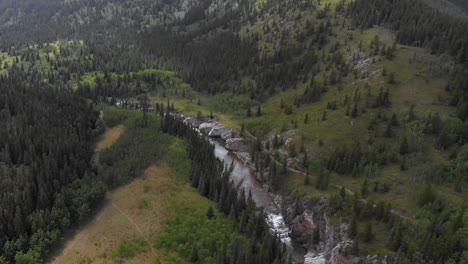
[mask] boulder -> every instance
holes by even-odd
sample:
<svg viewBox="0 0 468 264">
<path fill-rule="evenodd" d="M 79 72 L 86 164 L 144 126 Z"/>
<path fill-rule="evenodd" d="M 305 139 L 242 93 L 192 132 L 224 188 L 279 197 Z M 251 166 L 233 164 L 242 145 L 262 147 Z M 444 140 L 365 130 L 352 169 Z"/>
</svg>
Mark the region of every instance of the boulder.
<svg viewBox="0 0 468 264">
<path fill-rule="evenodd" d="M 232 129 L 229 128 L 218 124 L 217 123 L 207 135 L 213 138 L 222 138 L 223 133 L 224 134 L 227 134 L 232 133 Z"/>
<path fill-rule="evenodd" d="M 203 122 L 204 124 L 204 121 L 196 118 L 194 117 L 188 117 L 183 121 L 187 124 L 195 128 L 198 128 Z"/>
<path fill-rule="evenodd" d="M 205 123 L 200 124 L 198 128 L 202 133 L 207 134 L 214 128 L 215 124 L 211 122 L 209 123 L 205 122 Z"/>
<path fill-rule="evenodd" d="M 204 118 L 198 119 L 200 118 L 191 117 L 187 117 L 184 121 L 185 123 L 190 125 L 191 126 L 195 128 L 199 128 L 199 126 L 203 123 L 210 123 L 213 121 L 210 119 Z"/>
<path fill-rule="evenodd" d="M 304 264 L 326 264 L 327 262 L 325 256 L 322 254 L 318 254 L 314 252 L 308 252 L 304 257 Z"/>
<path fill-rule="evenodd" d="M 249 150 L 249 146 L 240 138 L 231 138 L 227 140 L 226 141 L 225 148 L 228 150 L 235 152 L 248 152 Z"/>
<path fill-rule="evenodd" d="M 221 139 L 225 141 L 229 140 L 228 139 L 236 137 L 234 134 L 234 130 L 233 132 L 232 129 L 228 129 L 230 130 L 226 131 L 222 134 L 221 135 Z"/>
</svg>

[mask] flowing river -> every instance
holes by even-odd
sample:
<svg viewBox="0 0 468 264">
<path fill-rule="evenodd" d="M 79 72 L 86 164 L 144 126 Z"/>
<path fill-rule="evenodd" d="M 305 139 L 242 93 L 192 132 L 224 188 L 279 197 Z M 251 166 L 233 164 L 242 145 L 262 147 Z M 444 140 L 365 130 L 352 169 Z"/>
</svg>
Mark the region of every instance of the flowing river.
<svg viewBox="0 0 468 264">
<path fill-rule="evenodd" d="M 209 141 L 215 145 L 215 156 L 229 166 L 232 163 L 234 163 L 234 169 L 231 175 L 233 181 L 236 185 L 245 190 L 246 194 L 248 194 L 250 190 L 253 199 L 256 203 L 257 207 L 263 207 L 267 217 L 267 222 L 272 232 L 276 233 L 284 244 L 285 244 L 295 263 L 302 263 L 304 260 L 304 255 L 306 254 L 306 250 L 301 247 L 294 244 L 289 235 L 289 228 L 285 222 L 281 212 L 281 197 L 270 192 L 268 192 L 268 186 L 264 185 L 256 178 L 254 173 L 251 168 L 244 164 L 242 160 L 235 154 L 225 149 L 223 140 L 211 139 Z"/>
</svg>

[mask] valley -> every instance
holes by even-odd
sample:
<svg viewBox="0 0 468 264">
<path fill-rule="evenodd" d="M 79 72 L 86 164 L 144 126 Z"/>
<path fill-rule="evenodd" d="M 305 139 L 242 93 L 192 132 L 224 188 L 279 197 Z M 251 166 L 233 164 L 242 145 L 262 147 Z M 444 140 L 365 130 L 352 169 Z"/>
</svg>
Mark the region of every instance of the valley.
<svg viewBox="0 0 468 264">
<path fill-rule="evenodd" d="M 465 213 L 468 199 L 468 19 L 463 1 L 407 0 L 156 0 L 72 0 L 10 0 L 0 4 L 0 263 L 351 263 L 466 263 L 468 259 L 468 217 Z"/>
</svg>

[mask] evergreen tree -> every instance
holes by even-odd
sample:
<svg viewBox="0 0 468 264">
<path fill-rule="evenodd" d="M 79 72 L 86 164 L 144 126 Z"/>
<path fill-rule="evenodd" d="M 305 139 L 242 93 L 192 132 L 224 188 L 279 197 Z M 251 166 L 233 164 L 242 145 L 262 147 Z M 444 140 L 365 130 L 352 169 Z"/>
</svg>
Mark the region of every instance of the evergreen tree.
<svg viewBox="0 0 468 264">
<path fill-rule="evenodd" d="M 256 116 L 258 117 L 262 115 L 261 106 L 262 105 L 259 105 L 256 112 Z"/>
<path fill-rule="evenodd" d="M 208 219 L 213 219 L 215 215 L 214 216 L 214 211 L 212 207 L 213 206 L 210 206 L 207 211 L 206 215 Z"/>
<path fill-rule="evenodd" d="M 401 141 L 399 151 L 401 155 L 404 155 L 409 153 L 409 144 L 407 139 L 404 135 Z"/>
<path fill-rule="evenodd" d="M 307 112 L 304 119 L 304 124 L 308 124 L 309 122 L 309 116 Z"/>
<path fill-rule="evenodd" d="M 369 242 L 371 242 L 374 238 L 373 230 L 372 225 L 370 222 L 368 223 L 367 223 L 363 233 L 363 240 L 368 243 Z"/>
<path fill-rule="evenodd" d="M 199 261 L 199 255 L 197 246 L 195 244 L 193 245 L 192 246 L 192 250 L 191 248 L 190 256 L 189 258 L 191 263 L 195 263 Z"/>
<path fill-rule="evenodd" d="M 354 215 L 353 218 L 349 226 L 348 233 L 349 237 L 352 239 L 356 238 L 358 234 L 358 228 L 357 219 Z"/>
<path fill-rule="evenodd" d="M 306 186 L 310 185 L 310 177 L 308 172 L 307 172 L 304 179 L 304 185 Z"/>
<path fill-rule="evenodd" d="M 361 194 L 364 198 L 365 197 L 367 196 L 369 192 L 368 187 L 368 180 L 369 179 L 365 178 L 361 186 Z"/>
<path fill-rule="evenodd" d="M 358 109 L 357 100 L 354 105 L 351 113 L 351 117 L 354 118 L 358 117 Z"/>
</svg>

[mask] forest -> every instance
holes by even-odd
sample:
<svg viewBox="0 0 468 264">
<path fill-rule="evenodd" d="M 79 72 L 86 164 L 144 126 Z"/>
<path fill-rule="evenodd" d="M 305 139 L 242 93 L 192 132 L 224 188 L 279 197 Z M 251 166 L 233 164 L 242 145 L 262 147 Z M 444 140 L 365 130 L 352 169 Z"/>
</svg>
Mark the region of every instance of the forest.
<svg viewBox="0 0 468 264">
<path fill-rule="evenodd" d="M 219 1 L 203 0 L 179 1 L 9 0 L 0 4 L 0 263 L 45 263 L 52 250 L 59 246 L 66 232 L 91 217 L 107 194 L 144 176 L 146 169 L 154 163 L 168 162 L 179 177 L 208 201 L 200 202 L 209 211 L 193 213 L 208 218 L 196 223 L 210 230 L 212 224 L 223 230 L 222 238 L 209 237 L 199 243 L 180 232 L 166 230 L 154 242 L 154 248 L 173 253 L 173 261 L 209 263 L 290 263 L 290 257 L 278 238 L 268 230 L 264 212 L 257 209 L 248 193 L 240 190 L 229 179 L 229 164 L 222 164 L 216 159 L 212 145 L 169 111 L 205 119 L 214 119 L 237 132 L 248 148 L 245 161 L 270 192 L 284 197 L 283 215 L 292 221 L 312 210 L 320 231 L 326 217 L 333 227 L 352 242 L 349 250 L 344 250 L 337 255 L 349 259 L 355 256 L 365 260 L 374 255 L 391 257 L 395 263 L 466 263 L 468 259 L 468 217 L 465 213 L 468 185 L 468 21 L 465 1 L 452 0 L 442 3 L 456 9 L 456 14 L 424 0 L 323 0 L 303 1 L 259 0 Z M 126 130 L 113 145 L 99 153 L 99 161 L 95 160 L 95 145 L 104 131 L 122 124 Z M 179 217 L 165 225 L 187 229 L 196 217 Z M 304 249 L 315 253 L 326 244 L 315 235 Z M 176 144 L 183 166 L 169 162 L 171 144 Z M 133 241 L 121 245 L 124 249 L 141 243 Z M 212 243 L 223 243 L 221 248 L 213 248 Z M 204 235 L 198 230 L 192 230 L 198 236 Z"/>
<path fill-rule="evenodd" d="M 0 241 L 2 249 L 2 261 L 13 261 L 20 262 L 21 259 L 32 259 L 38 261 L 42 253 L 60 238 L 60 234 L 74 223 L 85 218 L 99 201 L 104 197 L 106 188 L 103 182 L 96 178 L 96 172 L 91 162 L 93 151 L 93 140 L 103 129 L 99 119 L 99 114 L 89 102 L 71 90 L 46 88 L 35 82 L 25 82 L 19 76 L 1 77 L 1 143 L 2 147 L 1 162 L 1 225 Z"/>
</svg>

